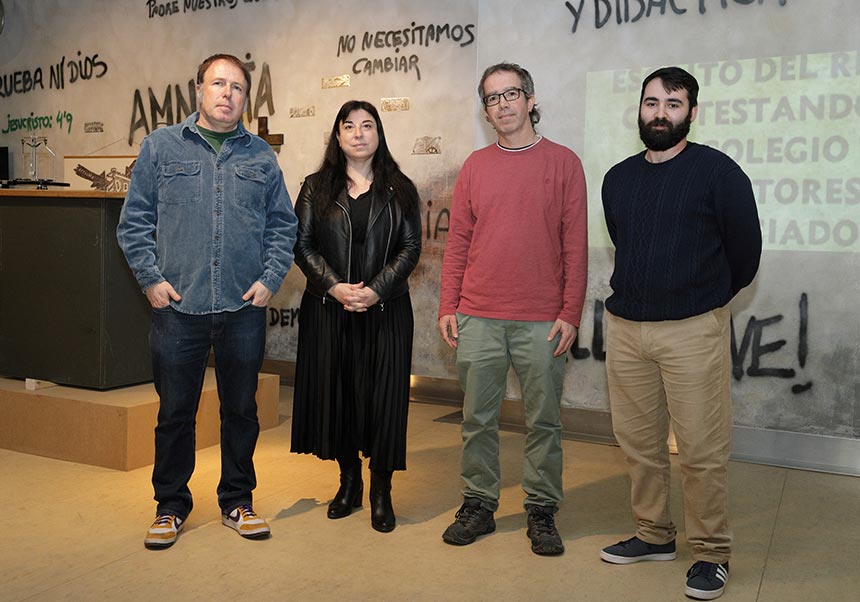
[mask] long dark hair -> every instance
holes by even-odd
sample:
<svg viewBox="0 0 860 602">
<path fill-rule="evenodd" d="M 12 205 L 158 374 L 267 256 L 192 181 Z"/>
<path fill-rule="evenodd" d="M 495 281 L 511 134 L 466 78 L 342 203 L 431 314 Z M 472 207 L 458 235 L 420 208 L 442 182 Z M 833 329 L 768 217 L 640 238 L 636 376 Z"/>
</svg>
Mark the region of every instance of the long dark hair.
<svg viewBox="0 0 860 602">
<path fill-rule="evenodd" d="M 390 186 L 394 188 L 396 200 L 404 212 L 418 209 L 418 195 L 414 185 L 408 177 L 403 174 L 389 151 L 382 123 L 377 110 L 373 104 L 362 100 L 350 100 L 342 105 L 335 118 L 319 172 L 315 207 L 324 213 L 334 208 L 334 202 L 347 187 L 348 179 L 346 169 L 348 164 L 338 139 L 339 127 L 353 111 L 364 110 L 372 116 L 376 123 L 379 143 L 372 160 L 373 184 L 378 191 L 384 191 Z"/>
</svg>

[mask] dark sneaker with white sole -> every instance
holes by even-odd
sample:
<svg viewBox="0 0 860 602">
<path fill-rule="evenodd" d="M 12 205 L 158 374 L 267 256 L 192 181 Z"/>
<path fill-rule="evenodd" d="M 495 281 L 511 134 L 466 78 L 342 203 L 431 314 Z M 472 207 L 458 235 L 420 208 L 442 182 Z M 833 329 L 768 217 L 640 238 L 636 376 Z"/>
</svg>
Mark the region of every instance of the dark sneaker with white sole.
<svg viewBox="0 0 860 602">
<path fill-rule="evenodd" d="M 676 548 L 674 540 L 664 544 L 650 544 L 635 536 L 602 549 L 600 555 L 602 560 L 615 564 L 630 564 L 642 561 L 668 561 L 676 559 Z"/>
<path fill-rule="evenodd" d="M 718 564 L 705 561 L 696 561 L 687 573 L 687 578 L 685 592 L 686 596 L 699 600 L 712 600 L 720 597 L 723 593 L 728 580 L 729 566 L 728 562 L 722 564 Z"/>
<path fill-rule="evenodd" d="M 455 515 L 455 521 L 445 531 L 442 536 L 444 542 L 454 545 L 467 545 L 473 543 L 478 536 L 490 533 L 495 530 L 495 522 L 493 516 L 493 512 L 481 506 L 481 500 L 476 498 L 465 498 L 464 503 Z"/>
</svg>

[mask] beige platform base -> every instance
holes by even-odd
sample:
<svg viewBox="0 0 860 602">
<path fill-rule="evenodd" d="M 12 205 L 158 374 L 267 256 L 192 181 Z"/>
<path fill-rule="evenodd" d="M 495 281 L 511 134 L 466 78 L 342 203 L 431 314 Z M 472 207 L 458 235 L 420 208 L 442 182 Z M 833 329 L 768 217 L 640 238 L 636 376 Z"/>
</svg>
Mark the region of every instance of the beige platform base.
<svg viewBox="0 0 860 602">
<path fill-rule="evenodd" d="M 129 470 L 152 464 L 154 457 L 154 435 L 158 406 L 158 397 L 151 383 L 108 391 L 94 391 L 68 387 L 56 386 L 27 391 L 22 380 L 0 379 L 0 448 L 122 470 Z M 197 450 L 218 444 L 220 437 L 219 403 L 214 370 L 209 368 L 206 375 L 197 418 Z M 273 428 L 278 425 L 279 376 L 270 374 L 260 374 L 257 396 L 258 413 L 261 429 Z"/>
</svg>

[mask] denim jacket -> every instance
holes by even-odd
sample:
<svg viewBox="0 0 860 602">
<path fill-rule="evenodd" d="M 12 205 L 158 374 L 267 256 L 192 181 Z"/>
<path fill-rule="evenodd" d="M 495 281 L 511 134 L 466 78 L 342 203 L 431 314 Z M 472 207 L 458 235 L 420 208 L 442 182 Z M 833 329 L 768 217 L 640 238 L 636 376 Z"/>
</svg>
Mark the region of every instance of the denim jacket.
<svg viewBox="0 0 860 602">
<path fill-rule="evenodd" d="M 200 135 L 196 123 L 198 115 L 195 111 L 184 123 L 156 130 L 144 139 L 132 176 L 117 230 L 118 242 L 142 290 L 167 280 L 181 296 L 181 302 L 170 301 L 171 306 L 182 313 L 203 314 L 237 310 L 249 304 L 241 297 L 257 279 L 272 292 L 277 292 L 292 263 L 297 221 L 281 170 L 271 149 L 262 139 L 251 134 L 239 122 L 236 136 L 225 140 L 218 154 Z"/>
</svg>

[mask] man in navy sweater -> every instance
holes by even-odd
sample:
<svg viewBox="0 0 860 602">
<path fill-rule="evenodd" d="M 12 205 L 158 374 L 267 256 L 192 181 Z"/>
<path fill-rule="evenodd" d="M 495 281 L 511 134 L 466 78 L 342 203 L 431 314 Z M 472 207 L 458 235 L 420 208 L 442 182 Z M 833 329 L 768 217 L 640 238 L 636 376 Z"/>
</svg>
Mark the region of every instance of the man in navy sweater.
<svg viewBox="0 0 860 602">
<path fill-rule="evenodd" d="M 731 447 L 730 300 L 755 278 L 761 253 L 761 233 L 751 182 L 736 163 L 716 149 L 686 141 L 691 122 L 696 119 L 698 84 L 693 76 L 676 66 L 657 70 L 643 81 L 638 126 L 646 149 L 616 165 L 604 177 L 602 196 L 608 232 L 616 248 L 611 295 L 606 301 L 607 339 L 607 373 L 614 433 L 627 458 L 631 482 L 631 506 L 638 526 L 634 537 L 602 549 L 600 558 L 614 564 L 628 564 L 644 560 L 674 560 L 676 528 L 669 511 L 670 466 L 667 440 L 670 419 L 676 439 L 681 467 L 686 531 L 694 562 L 687 574 L 685 595 L 709 601 L 722 595 L 728 577 L 731 537 L 727 516 L 727 466 Z"/>
</svg>

